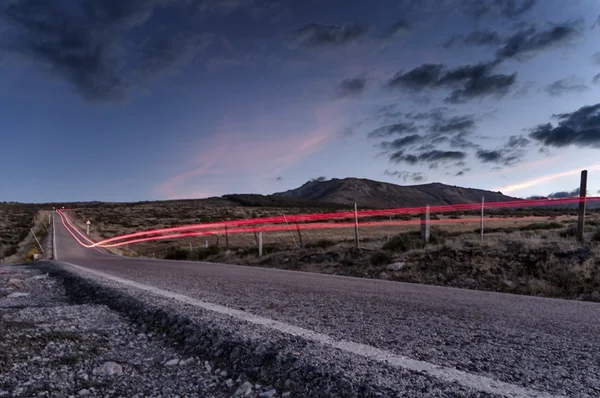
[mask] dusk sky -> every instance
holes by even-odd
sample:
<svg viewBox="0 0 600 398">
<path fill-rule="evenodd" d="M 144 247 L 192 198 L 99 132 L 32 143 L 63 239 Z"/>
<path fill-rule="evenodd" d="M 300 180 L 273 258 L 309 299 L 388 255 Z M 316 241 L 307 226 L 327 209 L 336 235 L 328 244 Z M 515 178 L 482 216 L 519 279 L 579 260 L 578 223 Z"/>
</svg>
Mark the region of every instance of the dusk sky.
<svg viewBox="0 0 600 398">
<path fill-rule="evenodd" d="M 6 0 L 0 7 L 0 114 L 2 141 L 0 148 L 0 200 L 28 202 L 85 200 L 126 201 L 205 197 L 233 193 L 272 193 L 298 187 L 312 178 L 359 177 L 405 185 L 433 182 L 493 190 L 520 197 L 572 190 L 578 186 L 580 169 L 589 169 L 588 194 L 597 196 L 600 184 L 600 2 L 594 0 L 18 0 Z"/>
</svg>

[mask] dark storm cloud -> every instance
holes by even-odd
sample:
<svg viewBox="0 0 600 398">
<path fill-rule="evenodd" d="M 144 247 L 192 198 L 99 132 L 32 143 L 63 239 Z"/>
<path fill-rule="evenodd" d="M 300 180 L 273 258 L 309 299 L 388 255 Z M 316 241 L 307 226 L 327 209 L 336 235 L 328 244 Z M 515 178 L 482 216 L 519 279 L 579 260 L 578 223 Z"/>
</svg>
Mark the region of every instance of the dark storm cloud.
<svg viewBox="0 0 600 398">
<path fill-rule="evenodd" d="M 410 123 L 398 123 L 378 128 L 370 132 L 368 135 L 369 138 L 380 138 L 387 137 L 398 134 L 399 135 L 403 134 L 414 133 L 418 131 L 418 127 L 409 122 Z"/>
<path fill-rule="evenodd" d="M 531 55 L 544 50 L 557 47 L 565 44 L 581 33 L 581 21 L 571 21 L 554 25 L 542 30 L 533 25 L 528 25 L 524 26 L 516 33 L 507 39 L 503 47 L 497 51 L 497 58 L 502 59 L 515 58 L 520 59 L 522 56 Z"/>
<path fill-rule="evenodd" d="M 144 72 L 143 78 L 188 61 L 192 58 L 195 48 L 191 41 L 181 40 L 171 32 L 164 32 L 160 40 L 148 39 L 145 46 L 128 36 L 130 29 L 149 22 L 156 7 L 169 4 L 170 0 L 84 0 L 68 5 L 58 0 L 22 0 L 0 6 L 0 19 L 7 28 L 0 39 L 0 47 L 6 52 L 34 61 L 41 67 L 45 67 L 53 74 L 68 82 L 87 100 L 97 102 L 127 101 L 133 87 L 139 84 L 137 72 Z M 134 49 L 145 47 L 139 57 L 143 65 L 131 65 L 132 58 L 139 58 Z"/>
<path fill-rule="evenodd" d="M 573 112 L 553 115 L 554 119 L 558 119 L 558 123 L 555 127 L 550 123 L 540 125 L 531 130 L 530 137 L 546 146 L 555 147 L 564 147 L 572 145 L 580 147 L 587 147 L 600 148 L 600 104 L 585 106 Z"/>
<path fill-rule="evenodd" d="M 517 73 L 514 73 L 510 75 L 501 75 L 485 76 L 468 80 L 463 88 L 461 89 L 454 90 L 446 100 L 447 102 L 457 104 L 467 102 L 475 98 L 493 95 L 493 96 L 500 97 L 508 93 L 509 89 L 515 85 Z"/>
<path fill-rule="evenodd" d="M 470 168 L 466 168 L 464 169 L 463 169 L 459 171 L 454 175 L 456 176 L 463 176 L 468 172 L 472 170 Z"/>
<path fill-rule="evenodd" d="M 454 160 L 463 160 L 466 156 L 466 152 L 453 151 L 431 150 L 433 151 L 424 152 L 417 155 L 407 154 L 403 151 L 396 152 L 390 156 L 390 162 L 397 163 L 404 162 L 413 165 L 420 163 L 435 163 L 439 162 L 442 163 Z"/>
<path fill-rule="evenodd" d="M 327 177 L 323 176 L 318 176 L 320 177 L 312 178 L 309 180 L 312 182 L 322 182 L 327 180 Z"/>
<path fill-rule="evenodd" d="M 404 89 L 412 91 L 421 91 L 427 89 L 448 89 L 452 90 L 445 102 L 456 103 L 463 103 L 475 98 L 493 95 L 500 96 L 504 95 L 516 83 L 516 72 L 510 75 L 498 74 L 492 74 L 493 70 L 498 66 L 499 62 L 495 60 L 490 62 L 468 65 L 450 69 L 441 64 L 425 64 L 406 72 L 400 72 L 387 82 L 387 88 L 398 89 Z"/>
<path fill-rule="evenodd" d="M 503 155 L 501 151 L 497 150 L 479 150 L 476 154 L 477 158 L 483 162 L 486 163 L 492 162 L 497 163 L 501 161 L 503 157 Z"/>
<path fill-rule="evenodd" d="M 600 73 L 598 74 L 597 74 L 593 77 L 592 81 L 594 84 L 598 84 L 596 83 L 600 82 Z"/>
<path fill-rule="evenodd" d="M 571 191 L 564 191 L 554 192 L 548 195 L 547 197 L 553 199 L 557 199 L 573 197 L 581 195 L 580 194 L 580 188 L 576 188 Z"/>
<path fill-rule="evenodd" d="M 388 149 L 395 150 L 403 149 L 411 146 L 422 141 L 423 138 L 419 134 L 414 134 L 405 137 L 399 138 L 393 141 L 389 142 L 383 142 L 380 144 L 380 148 L 388 150 Z"/>
<path fill-rule="evenodd" d="M 530 143 L 531 141 L 526 138 L 523 136 L 510 136 L 508 141 L 505 146 L 505 149 L 515 149 L 527 147 Z"/>
<path fill-rule="evenodd" d="M 366 76 L 357 76 L 359 77 L 345 79 L 336 87 L 335 91 L 335 95 L 340 98 L 345 97 L 354 97 L 359 96 L 363 93 L 366 88 L 367 84 L 367 80 Z"/>
<path fill-rule="evenodd" d="M 394 177 L 398 178 L 405 182 L 410 181 L 417 182 L 421 182 L 425 180 L 425 176 L 422 173 L 418 172 L 397 171 L 393 171 L 385 170 L 383 174 L 387 176 Z"/>
<path fill-rule="evenodd" d="M 496 46 L 501 45 L 503 41 L 500 35 L 496 32 L 489 30 L 484 30 L 480 31 L 475 31 L 467 35 L 460 34 L 454 36 L 447 41 L 444 45 L 445 48 L 450 48 L 458 46 Z"/>
<path fill-rule="evenodd" d="M 457 132 L 465 132 L 473 130 L 476 124 L 475 119 L 471 116 L 456 116 L 448 119 L 440 119 L 436 118 L 429 127 L 429 131 L 440 134 L 450 133 Z"/>
<path fill-rule="evenodd" d="M 584 84 L 584 80 L 582 78 L 574 76 L 569 77 L 558 80 L 553 83 L 546 86 L 545 89 L 551 96 L 560 96 L 564 94 L 571 93 L 580 93 L 584 91 L 589 90 L 588 86 Z"/>
<path fill-rule="evenodd" d="M 389 39 L 393 38 L 399 34 L 403 32 L 407 32 L 412 29 L 411 25 L 404 19 L 399 19 L 387 28 L 380 36 L 381 39 Z"/>
<path fill-rule="evenodd" d="M 472 15 L 478 18 L 486 16 L 497 16 L 510 19 L 518 17 L 532 9 L 537 4 L 537 0 L 462 0 L 461 3 L 463 9 L 467 14 Z"/>
<path fill-rule="evenodd" d="M 506 143 L 502 147 L 494 149 L 480 149 L 476 152 L 476 156 L 482 163 L 491 163 L 502 164 L 506 166 L 514 164 L 520 161 L 526 154 L 525 148 L 530 144 L 530 140 L 522 136 L 510 136 Z"/>
<path fill-rule="evenodd" d="M 312 23 L 297 30 L 295 39 L 297 44 L 304 47 L 310 48 L 336 46 L 344 45 L 363 37 L 369 30 L 367 26 L 358 24 L 353 24 L 345 26 L 327 25 Z"/>
</svg>

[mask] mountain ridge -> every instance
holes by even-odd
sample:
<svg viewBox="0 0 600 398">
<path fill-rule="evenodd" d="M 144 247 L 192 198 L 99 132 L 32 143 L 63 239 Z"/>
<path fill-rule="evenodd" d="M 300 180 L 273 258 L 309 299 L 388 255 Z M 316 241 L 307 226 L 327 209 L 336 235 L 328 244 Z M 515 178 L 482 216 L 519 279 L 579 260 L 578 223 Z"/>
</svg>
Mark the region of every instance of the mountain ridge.
<svg viewBox="0 0 600 398">
<path fill-rule="evenodd" d="M 356 202 L 360 207 L 379 208 L 404 207 L 414 207 L 426 205 L 448 205 L 466 203 L 480 203 L 482 198 L 488 202 L 519 200 L 518 198 L 508 196 L 498 192 L 448 185 L 438 182 L 415 185 L 400 185 L 361 178 L 350 177 L 341 179 L 337 178 L 322 181 L 312 180 L 297 188 L 272 194 L 276 196 L 284 196 L 321 201 L 346 205 L 352 205 Z"/>
</svg>

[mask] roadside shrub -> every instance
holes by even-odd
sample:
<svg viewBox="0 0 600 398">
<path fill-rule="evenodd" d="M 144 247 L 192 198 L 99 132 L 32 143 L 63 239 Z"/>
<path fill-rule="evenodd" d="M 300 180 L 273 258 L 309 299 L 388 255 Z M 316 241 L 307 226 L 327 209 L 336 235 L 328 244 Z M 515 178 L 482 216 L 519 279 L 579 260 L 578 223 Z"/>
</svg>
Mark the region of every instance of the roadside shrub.
<svg viewBox="0 0 600 398">
<path fill-rule="evenodd" d="M 543 230 L 558 229 L 563 228 L 562 224 L 558 222 L 551 222 L 547 223 L 534 223 L 523 226 L 518 228 L 518 229 L 522 231 L 535 230 Z"/>
<path fill-rule="evenodd" d="M 599 228 L 593 233 L 592 238 L 593 241 L 598 241 L 596 242 L 600 241 L 600 228 Z"/>
<path fill-rule="evenodd" d="M 420 232 L 411 232 L 397 235 L 391 239 L 385 244 L 381 247 L 384 250 L 395 252 L 405 252 L 414 249 L 421 248 L 425 247 L 425 243 L 420 237 Z"/>
<path fill-rule="evenodd" d="M 219 247 L 215 245 L 211 245 L 210 247 L 197 249 L 194 252 L 194 260 L 198 260 L 201 261 L 219 253 L 220 251 Z"/>
<path fill-rule="evenodd" d="M 393 260 L 393 258 L 390 252 L 381 250 L 379 251 L 378 251 L 372 255 L 370 260 L 372 265 L 381 265 L 390 264 Z"/>
<path fill-rule="evenodd" d="M 315 242 L 310 242 L 306 244 L 305 243 L 305 248 L 320 248 L 325 249 L 333 246 L 337 243 L 333 241 L 328 239 L 321 239 Z"/>
<path fill-rule="evenodd" d="M 176 246 L 173 246 L 168 249 L 167 250 L 164 257 L 165 259 L 176 260 L 188 260 L 190 257 L 190 251 Z"/>
<path fill-rule="evenodd" d="M 24 259 L 24 262 L 29 262 L 27 263 L 34 261 L 34 255 L 39 254 L 39 252 L 37 248 L 33 247 L 27 253 Z"/>
</svg>

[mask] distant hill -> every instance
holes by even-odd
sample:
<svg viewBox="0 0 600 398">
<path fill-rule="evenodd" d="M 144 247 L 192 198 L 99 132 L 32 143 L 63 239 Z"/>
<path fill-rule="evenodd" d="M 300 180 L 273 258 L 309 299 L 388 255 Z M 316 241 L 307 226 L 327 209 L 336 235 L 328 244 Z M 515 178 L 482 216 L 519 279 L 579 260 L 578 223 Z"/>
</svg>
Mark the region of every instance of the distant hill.
<svg viewBox="0 0 600 398">
<path fill-rule="evenodd" d="M 500 192 L 495 192 L 477 189 L 452 186 L 439 183 L 405 186 L 375 181 L 367 179 L 351 178 L 339 179 L 335 178 L 327 181 L 310 181 L 298 188 L 274 194 L 274 196 L 283 196 L 334 203 L 345 205 L 352 205 L 356 202 L 361 208 L 377 208 L 416 207 L 426 205 L 438 205 L 472 203 L 480 203 L 483 196 L 487 202 L 518 200 L 516 198 L 504 195 Z"/>
</svg>

